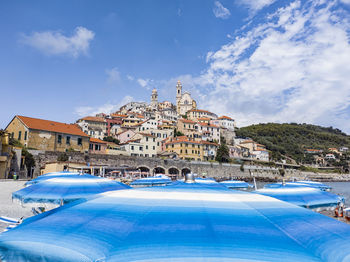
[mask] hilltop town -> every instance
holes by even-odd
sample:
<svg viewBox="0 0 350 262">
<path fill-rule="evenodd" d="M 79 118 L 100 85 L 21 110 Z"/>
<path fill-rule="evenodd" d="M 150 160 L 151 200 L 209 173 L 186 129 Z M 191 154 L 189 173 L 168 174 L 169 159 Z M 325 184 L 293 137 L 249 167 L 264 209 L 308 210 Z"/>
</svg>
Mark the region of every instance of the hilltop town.
<svg viewBox="0 0 350 262">
<path fill-rule="evenodd" d="M 151 158 L 174 159 L 193 161 L 214 161 L 223 162 L 254 161 L 258 163 L 268 163 L 272 160 L 278 160 L 285 164 L 296 165 L 296 161 L 287 155 L 271 159 L 273 148 L 257 142 L 246 136 L 236 137 L 237 128 L 235 120 L 229 116 L 219 116 L 215 113 L 199 107 L 189 92 L 183 90 L 182 84 L 179 80 L 174 89 L 174 95 L 176 95 L 176 105 L 168 101 L 159 102 L 157 89 L 153 89 L 150 98 L 150 102 L 131 102 L 124 105 L 117 111 L 107 114 L 102 112 L 96 115 L 83 117 L 72 124 L 63 123 L 19 115 L 15 115 L 2 134 L 2 159 L 0 169 L 2 177 L 7 177 L 10 171 L 13 152 L 17 152 L 18 166 L 24 166 L 23 161 L 28 161 L 33 150 L 44 152 L 50 151 L 59 152 L 76 152 L 105 155 L 118 155 Z M 338 150 L 346 153 L 348 147 L 343 147 L 339 149 L 333 147 L 323 158 L 311 150 L 319 149 L 305 149 L 305 155 L 315 154 L 315 159 L 309 164 L 318 164 L 333 161 L 339 156 Z M 64 156 L 61 160 L 66 160 Z"/>
</svg>

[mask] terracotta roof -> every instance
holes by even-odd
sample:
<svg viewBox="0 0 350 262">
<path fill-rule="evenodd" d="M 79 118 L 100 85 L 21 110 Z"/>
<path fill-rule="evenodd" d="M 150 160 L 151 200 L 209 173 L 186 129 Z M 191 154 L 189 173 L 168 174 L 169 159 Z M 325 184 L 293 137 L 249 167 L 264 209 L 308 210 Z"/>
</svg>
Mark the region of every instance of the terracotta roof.
<svg viewBox="0 0 350 262">
<path fill-rule="evenodd" d="M 227 116 L 222 116 L 217 119 L 221 120 L 222 119 L 233 120 L 233 119 Z"/>
<path fill-rule="evenodd" d="M 69 134 L 74 135 L 88 137 L 88 135 L 83 132 L 79 127 L 78 125 L 74 124 L 69 124 L 58 122 L 53 121 L 34 118 L 22 116 L 17 115 L 16 117 L 17 117 L 30 129 L 49 131 L 52 132 Z"/>
<path fill-rule="evenodd" d="M 91 116 L 86 116 L 88 117 L 85 117 L 79 120 L 93 121 L 96 122 L 106 122 L 106 120 L 104 118 Z"/>
<path fill-rule="evenodd" d="M 306 149 L 306 151 L 310 151 L 321 152 L 323 150 L 315 149 Z"/>
<path fill-rule="evenodd" d="M 211 145 L 220 146 L 216 143 L 202 140 L 202 142 L 201 140 L 202 144 L 206 144 Z"/>
<path fill-rule="evenodd" d="M 151 134 L 143 133 L 137 133 L 144 136 L 153 137 L 155 138 L 155 136 Z"/>
<path fill-rule="evenodd" d="M 220 127 L 218 126 L 205 123 L 198 123 L 199 125 L 204 126 L 218 128 Z"/>
<path fill-rule="evenodd" d="M 183 143 L 201 144 L 201 142 L 192 140 L 189 140 L 189 138 L 185 136 L 178 136 L 180 137 L 176 137 L 170 141 L 165 143 L 166 145 L 168 144 Z"/>
<path fill-rule="evenodd" d="M 119 117 L 123 118 L 127 117 L 127 115 L 119 114 L 111 114 L 112 117 Z"/>
<path fill-rule="evenodd" d="M 90 137 L 90 142 L 96 143 L 107 144 L 107 141 L 104 141 L 97 138 Z"/>
<path fill-rule="evenodd" d="M 252 143 L 256 143 L 252 140 L 245 140 L 247 141 L 243 141 L 239 144 Z"/>
<path fill-rule="evenodd" d="M 212 119 L 205 117 L 201 117 L 203 118 L 198 118 L 198 120 L 210 120 Z"/>
</svg>

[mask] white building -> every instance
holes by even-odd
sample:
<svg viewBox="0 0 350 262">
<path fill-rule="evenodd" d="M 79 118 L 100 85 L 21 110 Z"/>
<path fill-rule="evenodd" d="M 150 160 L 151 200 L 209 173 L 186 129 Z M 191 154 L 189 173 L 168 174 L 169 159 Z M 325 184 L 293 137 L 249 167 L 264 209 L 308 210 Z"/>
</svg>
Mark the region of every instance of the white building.
<svg viewBox="0 0 350 262">
<path fill-rule="evenodd" d="M 79 125 L 83 132 L 90 136 L 94 138 L 100 139 L 102 140 L 107 134 L 107 122 L 104 118 L 98 117 L 88 116 L 81 119 L 77 120 L 77 124 Z"/>
</svg>

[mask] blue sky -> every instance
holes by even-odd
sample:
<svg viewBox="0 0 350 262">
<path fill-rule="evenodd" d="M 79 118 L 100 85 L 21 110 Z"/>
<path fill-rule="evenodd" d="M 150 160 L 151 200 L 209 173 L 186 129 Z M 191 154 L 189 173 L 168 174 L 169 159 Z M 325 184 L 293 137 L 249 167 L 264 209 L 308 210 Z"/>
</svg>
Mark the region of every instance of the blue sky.
<svg viewBox="0 0 350 262">
<path fill-rule="evenodd" d="M 350 0 L 289 1 L 285 0 L 245 0 L 213 1 L 196 0 L 186 1 L 129 1 L 71 1 L 0 1 L 0 31 L 2 35 L 0 43 L 0 86 L 3 97 L 0 113 L 0 127 L 4 128 L 15 114 L 66 122 L 73 122 L 80 117 L 102 111 L 107 112 L 115 111 L 124 103 L 131 101 L 149 101 L 150 89 L 158 88 L 160 100 L 170 100 L 174 102 L 176 80 L 182 80 L 184 89 L 190 91 L 201 108 L 228 115 L 236 119 L 239 126 L 262 122 L 304 122 L 338 127 L 350 134 L 350 46 L 349 41 L 350 25 L 349 20 Z"/>
</svg>

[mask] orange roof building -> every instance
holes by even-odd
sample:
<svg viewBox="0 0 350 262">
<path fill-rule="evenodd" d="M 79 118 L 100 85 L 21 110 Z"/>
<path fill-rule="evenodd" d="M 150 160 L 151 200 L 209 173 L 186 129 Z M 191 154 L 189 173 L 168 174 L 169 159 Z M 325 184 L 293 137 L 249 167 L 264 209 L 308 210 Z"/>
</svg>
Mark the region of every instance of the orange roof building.
<svg viewBox="0 0 350 262">
<path fill-rule="evenodd" d="M 89 136 L 82 131 L 77 124 L 69 124 L 48 120 L 16 115 L 7 126 L 6 129 L 11 135 L 14 138 L 21 142 L 25 146 L 39 150 L 52 151 L 65 151 L 69 149 L 82 152 L 87 152 L 89 147 Z"/>
</svg>

